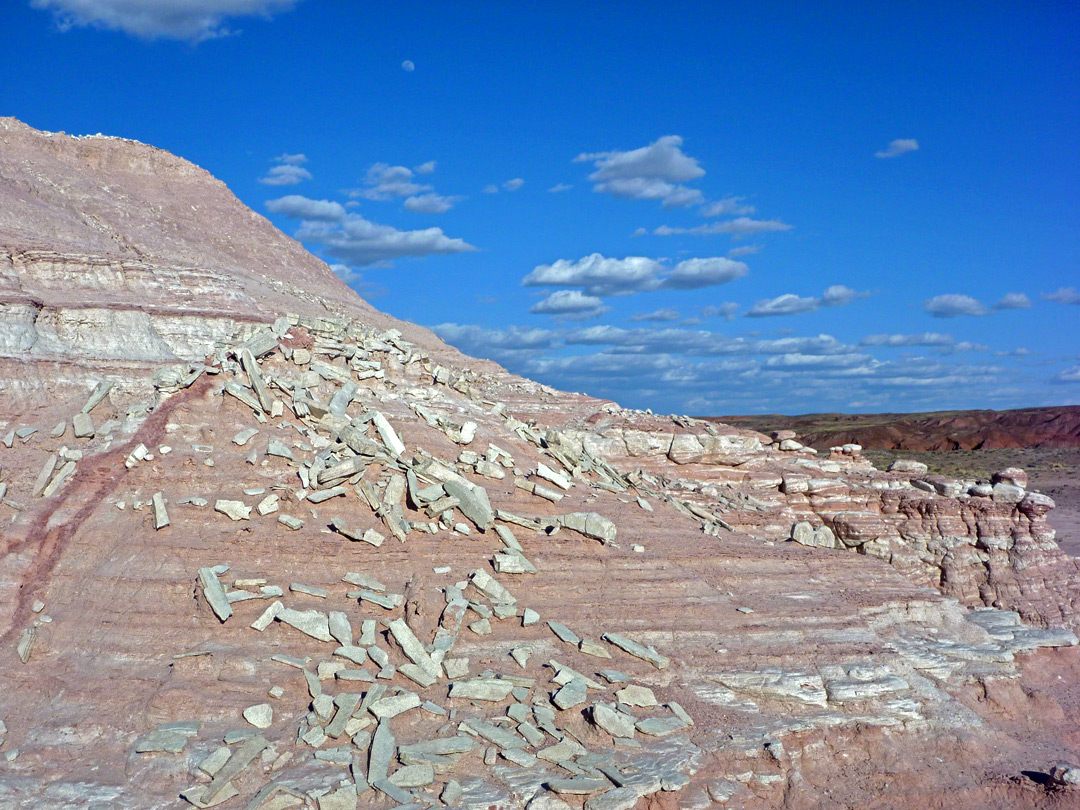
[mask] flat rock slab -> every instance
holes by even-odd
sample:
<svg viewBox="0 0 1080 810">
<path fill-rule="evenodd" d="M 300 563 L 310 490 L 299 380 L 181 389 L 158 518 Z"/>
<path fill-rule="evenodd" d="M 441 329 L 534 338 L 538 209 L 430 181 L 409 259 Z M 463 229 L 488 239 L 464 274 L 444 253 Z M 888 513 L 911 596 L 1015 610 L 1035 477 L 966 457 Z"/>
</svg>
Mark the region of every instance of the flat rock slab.
<svg viewBox="0 0 1080 810">
<path fill-rule="evenodd" d="M 302 632 L 318 640 L 326 642 L 334 641 L 329 629 L 329 621 L 327 615 L 317 610 L 299 611 L 289 608 L 283 608 L 276 613 L 277 620 L 289 625 Z"/>
<path fill-rule="evenodd" d="M 452 698 L 458 698 L 496 702 L 508 699 L 515 685 L 509 680 L 497 679 L 474 678 L 465 680 L 456 681 L 451 684 L 449 695 Z"/>
<path fill-rule="evenodd" d="M 637 802 L 639 798 L 637 791 L 629 787 L 619 787 L 594 796 L 587 800 L 584 806 L 584 810 L 630 810 Z"/>
<path fill-rule="evenodd" d="M 611 788 L 611 782 L 606 778 L 582 776 L 576 776 L 568 779 L 559 778 L 548 780 L 545 784 L 548 790 L 558 793 L 580 795 L 588 795 Z"/>
<path fill-rule="evenodd" d="M 229 517 L 234 521 L 247 520 L 250 518 L 251 508 L 241 501 L 224 499 L 220 499 L 215 502 L 214 510 Z"/>
</svg>

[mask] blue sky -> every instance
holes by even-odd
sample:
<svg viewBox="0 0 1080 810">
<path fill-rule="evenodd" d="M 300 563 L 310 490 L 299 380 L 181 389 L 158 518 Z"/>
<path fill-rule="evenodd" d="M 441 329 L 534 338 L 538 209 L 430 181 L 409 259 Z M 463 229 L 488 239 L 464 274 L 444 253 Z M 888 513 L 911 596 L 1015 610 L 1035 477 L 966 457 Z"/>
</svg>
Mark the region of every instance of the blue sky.
<svg viewBox="0 0 1080 810">
<path fill-rule="evenodd" d="M 608 397 L 628 406 L 695 414 L 1003 408 L 1080 402 L 1080 6 L 1068 2 L 911 4 L 679 3 L 360 3 L 294 0 L 9 0 L 0 11 L 6 41 L 0 111 L 41 129 L 125 136 L 166 148 L 210 170 L 248 204 L 324 258 L 359 292 L 388 313 L 426 325 L 460 348 L 557 387 Z"/>
</svg>

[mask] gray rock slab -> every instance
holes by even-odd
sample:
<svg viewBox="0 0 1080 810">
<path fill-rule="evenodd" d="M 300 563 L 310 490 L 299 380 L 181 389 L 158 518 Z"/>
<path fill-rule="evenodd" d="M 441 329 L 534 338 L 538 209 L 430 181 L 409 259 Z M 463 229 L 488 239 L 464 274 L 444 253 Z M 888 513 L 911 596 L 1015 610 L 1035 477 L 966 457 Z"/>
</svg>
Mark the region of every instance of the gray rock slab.
<svg viewBox="0 0 1080 810">
<path fill-rule="evenodd" d="M 611 783 L 606 777 L 576 776 L 571 778 L 557 778 L 549 779 L 545 784 L 548 790 L 558 793 L 578 795 L 589 795 L 611 788 Z"/>
<path fill-rule="evenodd" d="M 215 503 L 214 510 L 229 517 L 235 521 L 246 520 L 250 518 L 251 508 L 241 501 L 225 499 L 218 499 Z"/>
<path fill-rule="evenodd" d="M 449 697 L 456 698 L 497 702 L 508 699 L 515 684 L 508 680 L 489 678 L 472 678 L 454 681 L 450 686 Z"/>
<path fill-rule="evenodd" d="M 631 655 L 646 661 L 659 669 L 665 669 L 670 663 L 670 659 L 658 653 L 651 647 L 647 647 L 619 634 L 611 633 L 605 633 L 602 638 Z"/>
<path fill-rule="evenodd" d="M 329 624 L 327 615 L 317 610 L 298 611 L 290 608 L 282 608 L 277 615 L 277 620 L 289 625 L 311 637 L 324 642 L 330 642 L 334 640 L 329 631 Z"/>
<path fill-rule="evenodd" d="M 407 658 L 426 672 L 431 677 L 437 679 L 443 674 L 441 665 L 432 659 L 424 647 L 404 620 L 399 618 L 389 622 L 388 629 L 401 648 Z"/>
<path fill-rule="evenodd" d="M 95 434 L 95 428 L 93 420 L 89 414 L 85 413 L 75 414 L 72 420 L 73 430 L 73 434 L 75 438 L 92 438 Z"/>
<path fill-rule="evenodd" d="M 559 708 L 563 710 L 569 709 L 581 704 L 587 700 L 587 688 L 584 681 L 575 679 L 554 693 L 552 697 L 552 702 Z"/>
<path fill-rule="evenodd" d="M 621 787 L 612 789 L 591 797 L 584 805 L 585 810 L 630 810 L 637 802 L 639 798 L 637 791 L 629 787 Z"/>
<path fill-rule="evenodd" d="M 372 703 L 367 709 L 381 721 L 392 718 L 412 709 L 419 707 L 422 702 L 418 694 L 411 692 L 405 692 L 401 694 L 383 698 Z"/>
<path fill-rule="evenodd" d="M 388 721 L 382 720 L 377 726 L 370 745 L 368 760 L 368 782 L 374 785 L 378 781 L 385 780 L 388 774 L 390 765 L 395 755 L 397 746 L 395 737 L 391 731 Z"/>
<path fill-rule="evenodd" d="M 231 786 L 231 780 L 235 778 L 254 761 L 269 744 L 262 736 L 257 735 L 244 741 L 233 753 L 229 760 L 224 764 L 206 787 L 202 797 L 203 803 L 212 804 Z"/>
<path fill-rule="evenodd" d="M 152 504 L 154 516 L 154 526 L 155 530 L 159 530 L 170 525 L 170 520 L 167 511 L 163 493 L 159 492 L 152 495 Z"/>
<path fill-rule="evenodd" d="M 665 736 L 674 732 L 682 730 L 686 728 L 686 724 L 676 716 L 660 718 L 646 718 L 637 722 L 636 725 L 637 730 L 643 734 L 650 736 Z"/>
<path fill-rule="evenodd" d="M 495 515 L 486 491 L 483 487 L 452 479 L 443 482 L 443 487 L 448 495 L 455 497 L 459 500 L 459 508 L 463 515 L 476 525 L 481 531 L 485 531 L 494 525 Z"/>
<path fill-rule="evenodd" d="M 591 714 L 593 722 L 613 737 L 626 738 L 632 738 L 635 734 L 635 726 L 636 718 L 618 711 L 604 703 L 597 703 L 593 705 Z"/>
<path fill-rule="evenodd" d="M 225 591 L 213 570 L 209 567 L 199 568 L 198 576 L 203 589 L 204 596 L 220 621 L 224 622 L 233 615 L 233 610 L 227 598 Z"/>
</svg>

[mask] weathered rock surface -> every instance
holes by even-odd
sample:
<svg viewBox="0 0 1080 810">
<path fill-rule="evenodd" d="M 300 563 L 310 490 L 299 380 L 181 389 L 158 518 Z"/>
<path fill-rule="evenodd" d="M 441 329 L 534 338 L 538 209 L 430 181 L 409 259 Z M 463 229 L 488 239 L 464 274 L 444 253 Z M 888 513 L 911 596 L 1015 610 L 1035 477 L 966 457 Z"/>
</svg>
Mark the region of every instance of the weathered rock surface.
<svg viewBox="0 0 1080 810">
<path fill-rule="evenodd" d="M 659 416 L 553 390 L 457 353 L 426 331 L 374 312 L 324 266 L 235 200 L 221 184 L 181 159 L 131 141 L 49 135 L 0 119 L 0 724 L 0 807 L 25 808 L 192 806 L 329 808 L 443 802 L 460 807 L 756 807 L 1042 807 L 1070 782 L 1064 771 L 1042 786 L 1021 773 L 1080 760 L 1075 727 L 1079 580 L 1076 563 L 1059 552 L 1045 517 L 1054 506 L 1015 470 L 975 495 L 914 467 L 876 471 L 851 444 L 817 455 L 787 435 L 771 437 L 682 417 Z M 515 485 L 527 472 L 543 466 L 557 500 Z M 81 411 L 91 415 L 93 431 L 53 431 Z"/>
</svg>

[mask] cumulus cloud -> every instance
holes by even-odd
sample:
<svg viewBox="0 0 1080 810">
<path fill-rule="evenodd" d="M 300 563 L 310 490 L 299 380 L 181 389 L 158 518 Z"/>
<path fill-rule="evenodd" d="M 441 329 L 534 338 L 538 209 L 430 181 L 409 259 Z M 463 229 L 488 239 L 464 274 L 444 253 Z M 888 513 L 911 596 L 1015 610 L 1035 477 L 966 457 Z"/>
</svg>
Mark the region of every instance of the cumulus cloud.
<svg viewBox="0 0 1080 810">
<path fill-rule="evenodd" d="M 602 300 L 598 297 L 587 295 L 578 290 L 558 290 L 529 309 L 530 313 L 539 314 L 562 315 L 580 318 L 591 318 L 607 312 L 609 308 L 604 305 Z"/>
<path fill-rule="evenodd" d="M 793 294 L 784 294 L 775 298 L 760 300 L 746 313 L 746 317 L 764 317 L 797 314 L 815 311 L 821 307 L 820 299 L 812 297 L 803 297 Z"/>
<path fill-rule="evenodd" d="M 1024 309 L 1031 308 L 1032 304 L 1027 295 L 1023 293 L 1011 293 L 1004 294 L 994 305 L 994 309 L 1000 310 L 1015 309 Z"/>
<path fill-rule="evenodd" d="M 328 254 L 351 265 L 361 266 L 406 257 L 419 257 L 436 254 L 452 254 L 473 251 L 477 249 L 460 238 L 450 238 L 439 228 L 405 231 L 371 222 L 357 214 L 348 214 L 341 223 L 319 223 L 305 220 L 296 235 L 297 240 L 322 246 Z"/>
<path fill-rule="evenodd" d="M 913 139 L 894 139 L 885 149 L 875 152 L 876 158 L 894 158 L 909 152 L 917 150 L 919 147 L 917 140 Z"/>
<path fill-rule="evenodd" d="M 525 182 L 522 178 L 515 178 L 505 181 L 502 185 L 503 189 L 510 191 L 515 191 L 521 188 Z"/>
<path fill-rule="evenodd" d="M 584 287 L 589 295 L 614 295 L 655 288 L 658 284 L 657 276 L 663 265 L 654 259 L 643 257 L 609 258 L 596 253 L 576 261 L 561 259 L 549 265 L 539 265 L 522 280 L 523 286 L 567 286 Z"/>
<path fill-rule="evenodd" d="M 732 196 L 706 204 L 700 212 L 702 216 L 708 217 L 731 216 L 747 215 L 755 213 L 755 208 L 742 202 L 744 198 Z"/>
<path fill-rule="evenodd" d="M 739 304 L 732 302 L 727 302 L 717 306 L 707 306 L 703 308 L 702 313 L 704 317 L 721 317 L 729 321 L 735 318 L 739 308 Z"/>
<path fill-rule="evenodd" d="M 824 307 L 843 306 L 857 298 L 865 298 L 869 293 L 862 293 L 842 285 L 832 285 L 825 290 L 821 297 L 803 297 L 793 294 L 784 294 L 775 298 L 759 300 L 749 311 L 745 313 L 745 317 L 764 317 L 790 315 L 812 312 Z"/>
<path fill-rule="evenodd" d="M 594 191 L 609 194 L 622 199 L 640 199 L 660 201 L 666 209 L 705 202 L 700 191 L 680 184 L 703 177 L 705 172 L 695 159 L 684 154 L 681 149 L 682 139 L 679 135 L 663 136 L 648 146 L 628 151 L 613 151 L 579 154 L 573 162 L 592 162 L 596 170 L 589 175 Z"/>
<path fill-rule="evenodd" d="M 344 220 L 347 215 L 346 209 L 340 203 L 324 200 L 314 200 L 298 195 L 288 195 L 283 197 L 267 201 L 266 206 L 269 211 L 298 219 L 326 222 L 338 222 Z"/>
<path fill-rule="evenodd" d="M 1046 300 L 1056 302 L 1061 304 L 1074 305 L 1080 305 L 1080 294 L 1075 287 L 1062 287 L 1052 293 L 1041 295 Z"/>
<path fill-rule="evenodd" d="M 144 39 L 169 38 L 196 42 L 235 34 L 225 22 L 229 18 L 258 15 L 267 18 L 278 12 L 290 10 L 298 0 L 31 0 L 31 7 L 51 12 L 59 28 L 64 31 L 77 27 L 87 26 L 119 31 Z"/>
<path fill-rule="evenodd" d="M 562 183 L 558 183 L 547 190 L 551 193 L 557 193 L 572 189 L 572 185 Z"/>
<path fill-rule="evenodd" d="M 856 297 L 861 296 L 858 292 L 844 285 L 832 285 L 825 290 L 821 299 L 822 306 L 839 306 L 847 304 Z"/>
<path fill-rule="evenodd" d="M 350 191 L 350 196 L 379 201 L 399 197 L 409 197 L 434 190 L 432 186 L 413 182 L 413 171 L 403 166 L 394 166 L 378 161 L 368 169 L 365 178 L 365 188 Z"/>
<path fill-rule="evenodd" d="M 415 65 L 413 61 L 409 60 L 404 60 L 401 64 L 402 69 L 406 72 L 411 72 L 415 71 Z"/>
<path fill-rule="evenodd" d="M 761 245 L 745 245 L 728 250 L 727 256 L 730 258 L 737 258 L 741 256 L 757 254 L 761 249 Z"/>
<path fill-rule="evenodd" d="M 746 275 L 750 271 L 745 263 L 722 257 L 698 258 L 685 260 L 677 264 L 660 284 L 661 288 L 674 289 L 696 289 L 728 283 Z"/>
<path fill-rule="evenodd" d="M 272 167 L 264 177 L 259 178 L 258 182 L 266 185 L 277 186 L 294 185 L 306 180 L 312 179 L 312 174 L 306 169 L 295 163 L 281 163 Z M 304 157 L 302 156 L 288 156 L 290 157 Z"/>
<path fill-rule="evenodd" d="M 463 198 L 455 196 L 444 196 L 433 193 L 426 193 L 421 195 L 413 196 L 406 198 L 403 204 L 406 209 L 416 212 L 429 213 L 442 213 L 449 210 Z"/>
<path fill-rule="evenodd" d="M 297 195 L 291 195 L 266 203 L 272 212 L 302 220 L 295 237 L 303 243 L 322 247 L 326 254 L 350 266 L 363 266 L 404 257 L 418 257 L 435 254 L 450 254 L 473 251 L 475 247 L 461 239 L 448 237 L 440 228 L 405 231 L 371 222 L 358 214 L 348 212 L 339 203 L 323 200 L 313 200 Z"/>
<path fill-rule="evenodd" d="M 489 194 L 495 194 L 499 193 L 499 187 L 493 184 L 489 184 L 482 189 L 480 193 Z"/>
<path fill-rule="evenodd" d="M 628 319 L 632 322 L 670 322 L 679 320 L 681 316 L 679 312 L 672 308 L 663 308 L 652 312 L 637 314 Z"/>
<path fill-rule="evenodd" d="M 308 162 L 308 159 L 306 155 L 302 153 L 295 154 L 283 153 L 273 159 L 275 163 L 299 165 Z"/>
<path fill-rule="evenodd" d="M 924 310 L 934 317 L 947 318 L 962 316 L 982 316 L 988 314 L 987 308 L 977 300 L 969 296 L 960 294 L 944 294 L 932 298 L 924 302 Z"/>
<path fill-rule="evenodd" d="M 421 164 L 415 167 L 415 173 L 423 175 L 432 173 L 435 171 L 437 163 L 433 160 Z"/>
<path fill-rule="evenodd" d="M 910 347 L 917 346 L 935 347 L 952 346 L 955 340 L 948 334 L 924 332 L 920 334 L 881 334 L 866 336 L 859 342 L 862 346 Z"/>
<path fill-rule="evenodd" d="M 561 259 L 549 265 L 539 265 L 523 279 L 523 286 L 546 286 L 583 287 L 586 293 L 594 296 L 619 295 L 658 289 L 697 289 L 726 283 L 746 275 L 749 271 L 746 264 L 722 257 L 691 259 L 685 260 L 670 268 L 661 262 L 647 257 L 634 256 L 618 259 L 605 257 L 600 254 L 592 254 L 577 261 Z"/>
<path fill-rule="evenodd" d="M 662 225 L 653 230 L 654 235 L 664 236 L 689 234 L 698 235 L 727 234 L 741 236 L 770 232 L 790 230 L 793 226 L 778 220 L 755 220 L 748 217 L 737 217 L 736 219 L 688 228 Z"/>
</svg>

